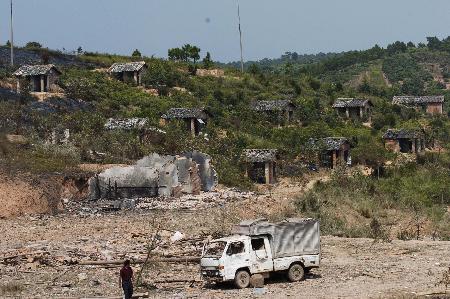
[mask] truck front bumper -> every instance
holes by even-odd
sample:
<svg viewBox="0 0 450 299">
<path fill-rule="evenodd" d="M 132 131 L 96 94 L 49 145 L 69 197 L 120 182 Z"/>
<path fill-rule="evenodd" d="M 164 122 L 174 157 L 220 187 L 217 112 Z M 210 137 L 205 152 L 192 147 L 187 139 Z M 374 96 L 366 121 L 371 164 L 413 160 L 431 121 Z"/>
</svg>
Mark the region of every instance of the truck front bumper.
<svg viewBox="0 0 450 299">
<path fill-rule="evenodd" d="M 220 272 L 219 270 L 203 270 L 202 268 L 201 273 L 202 277 L 205 281 L 212 282 L 219 282 L 224 281 L 224 277 L 223 276 Z"/>
</svg>

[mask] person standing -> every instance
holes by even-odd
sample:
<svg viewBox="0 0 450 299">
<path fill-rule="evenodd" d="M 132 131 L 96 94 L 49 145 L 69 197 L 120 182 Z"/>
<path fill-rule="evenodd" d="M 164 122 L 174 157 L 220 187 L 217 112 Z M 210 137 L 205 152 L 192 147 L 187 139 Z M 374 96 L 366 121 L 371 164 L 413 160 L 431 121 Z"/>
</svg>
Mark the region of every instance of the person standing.
<svg viewBox="0 0 450 299">
<path fill-rule="evenodd" d="M 120 271 L 119 280 L 119 284 L 122 288 L 124 293 L 124 298 L 127 299 L 131 299 L 133 294 L 133 271 L 130 265 L 130 260 L 125 260 L 122 268 Z"/>
</svg>

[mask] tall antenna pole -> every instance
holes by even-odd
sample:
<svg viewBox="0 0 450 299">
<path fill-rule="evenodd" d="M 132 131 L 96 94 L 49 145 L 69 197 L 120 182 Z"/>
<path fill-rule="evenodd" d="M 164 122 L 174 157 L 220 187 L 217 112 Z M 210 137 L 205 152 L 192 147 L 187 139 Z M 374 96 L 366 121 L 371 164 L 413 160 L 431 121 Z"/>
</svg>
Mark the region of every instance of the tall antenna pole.
<svg viewBox="0 0 450 299">
<path fill-rule="evenodd" d="M 11 55 L 11 66 L 14 66 L 14 47 L 13 24 L 13 2 L 14 1 L 10 0 L 10 37 Z"/>
<path fill-rule="evenodd" d="M 240 13 L 240 8 L 238 3 L 238 15 L 239 27 L 240 41 L 240 45 L 241 63 L 241 71 L 243 74 L 244 70 L 243 53 L 242 36 L 241 24 Z"/>
</svg>

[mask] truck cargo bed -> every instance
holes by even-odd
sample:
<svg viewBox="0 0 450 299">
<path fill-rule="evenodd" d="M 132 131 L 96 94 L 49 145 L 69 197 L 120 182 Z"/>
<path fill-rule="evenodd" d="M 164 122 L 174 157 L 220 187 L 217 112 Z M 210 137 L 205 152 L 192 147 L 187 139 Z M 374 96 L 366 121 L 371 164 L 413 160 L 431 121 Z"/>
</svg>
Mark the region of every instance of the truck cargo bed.
<svg viewBox="0 0 450 299">
<path fill-rule="evenodd" d="M 242 222 L 234 228 L 234 233 L 242 235 L 254 236 L 263 235 L 267 235 L 272 245 L 272 252 L 273 258 L 277 258 L 301 255 L 309 255 L 320 254 L 320 226 L 318 220 L 310 219 L 299 219 L 293 218 L 277 223 L 270 223 L 265 219 L 261 219 Z"/>
</svg>

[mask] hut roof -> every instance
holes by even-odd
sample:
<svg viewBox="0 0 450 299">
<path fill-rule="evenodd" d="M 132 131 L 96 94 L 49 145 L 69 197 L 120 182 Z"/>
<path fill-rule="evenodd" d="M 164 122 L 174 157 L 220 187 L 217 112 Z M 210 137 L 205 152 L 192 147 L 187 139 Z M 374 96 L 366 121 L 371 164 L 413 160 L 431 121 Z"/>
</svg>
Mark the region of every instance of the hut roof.
<svg viewBox="0 0 450 299">
<path fill-rule="evenodd" d="M 129 72 L 140 71 L 143 67 L 147 66 L 146 65 L 145 61 L 141 61 L 137 62 L 118 63 L 114 63 L 109 69 L 108 72 L 113 73 Z"/>
<path fill-rule="evenodd" d="M 323 138 L 315 139 L 311 138 L 308 142 L 308 146 L 313 149 L 318 150 L 325 150 L 330 151 L 335 150 L 339 150 L 343 144 L 348 143 L 349 143 L 348 139 L 344 137 L 327 137 Z"/>
<path fill-rule="evenodd" d="M 25 76 L 32 76 L 45 75 L 49 73 L 51 69 L 55 69 L 58 73 L 62 73 L 52 64 L 49 64 L 45 65 L 24 65 L 14 72 L 13 75 L 18 77 Z"/>
<path fill-rule="evenodd" d="M 278 149 L 245 149 L 242 154 L 243 160 L 246 162 L 268 162 L 275 161 L 277 158 Z"/>
<path fill-rule="evenodd" d="M 251 108 L 254 110 L 259 111 L 279 111 L 284 110 L 290 106 L 295 107 L 295 106 L 291 101 L 287 100 L 277 100 L 269 101 L 263 100 L 265 101 L 256 101 L 251 104 Z"/>
<path fill-rule="evenodd" d="M 443 103 L 444 101 L 444 96 L 394 96 L 393 99 L 392 103 L 394 104 L 405 105 L 419 105 L 431 103 Z"/>
<path fill-rule="evenodd" d="M 373 106 L 372 102 L 370 100 L 366 99 L 345 98 L 338 98 L 334 104 L 333 103 L 333 108 L 349 108 L 364 107 L 367 105 Z"/>
<path fill-rule="evenodd" d="M 162 115 L 163 120 L 164 119 L 177 119 L 190 118 L 205 119 L 207 118 L 207 114 L 205 110 L 200 108 L 170 108 L 166 113 Z"/>
<path fill-rule="evenodd" d="M 401 128 L 403 129 L 388 129 L 384 135 L 383 134 L 383 139 L 412 139 L 420 137 L 422 135 L 420 131 L 418 130 L 405 129 Z"/>
</svg>

